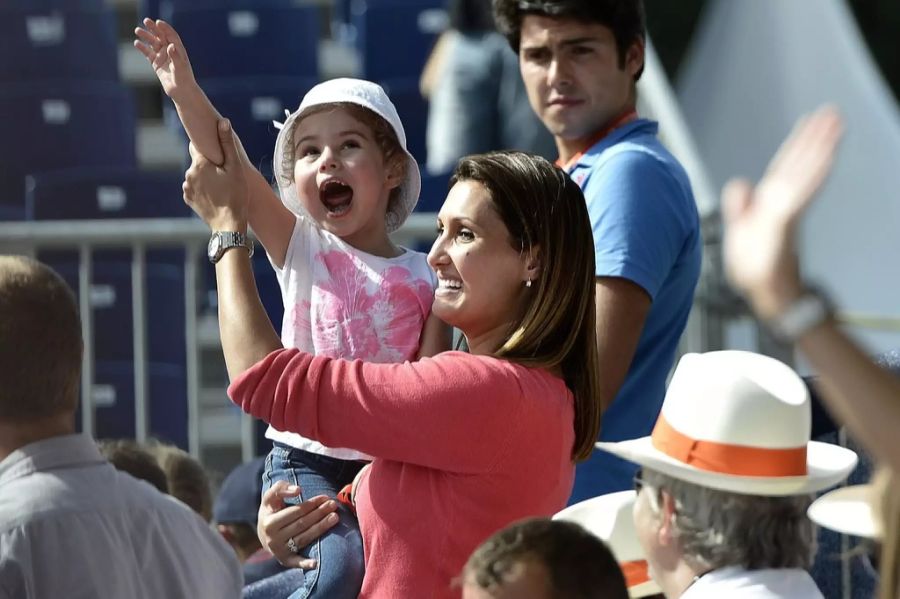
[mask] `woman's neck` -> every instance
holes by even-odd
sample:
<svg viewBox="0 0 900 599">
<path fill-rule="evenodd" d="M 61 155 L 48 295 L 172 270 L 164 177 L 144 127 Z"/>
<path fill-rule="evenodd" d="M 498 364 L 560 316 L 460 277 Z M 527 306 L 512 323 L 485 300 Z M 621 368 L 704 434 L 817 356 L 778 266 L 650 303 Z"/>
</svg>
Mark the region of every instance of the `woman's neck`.
<svg viewBox="0 0 900 599">
<path fill-rule="evenodd" d="M 504 322 L 491 328 L 472 334 L 463 331 L 470 354 L 477 355 L 492 355 L 499 349 L 508 338 L 510 323 Z"/>
</svg>

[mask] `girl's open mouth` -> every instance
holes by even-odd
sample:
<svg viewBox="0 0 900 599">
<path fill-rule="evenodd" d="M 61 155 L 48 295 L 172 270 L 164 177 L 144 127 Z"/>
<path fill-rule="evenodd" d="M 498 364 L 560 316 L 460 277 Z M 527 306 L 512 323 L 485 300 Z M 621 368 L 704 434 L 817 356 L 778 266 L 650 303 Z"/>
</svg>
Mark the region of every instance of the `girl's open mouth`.
<svg viewBox="0 0 900 599">
<path fill-rule="evenodd" d="M 344 214 L 349 210 L 352 203 L 353 195 L 353 189 L 348 185 L 336 179 L 325 181 L 319 189 L 319 194 L 320 200 L 325 207 L 329 215 L 334 216 L 340 216 Z"/>
</svg>

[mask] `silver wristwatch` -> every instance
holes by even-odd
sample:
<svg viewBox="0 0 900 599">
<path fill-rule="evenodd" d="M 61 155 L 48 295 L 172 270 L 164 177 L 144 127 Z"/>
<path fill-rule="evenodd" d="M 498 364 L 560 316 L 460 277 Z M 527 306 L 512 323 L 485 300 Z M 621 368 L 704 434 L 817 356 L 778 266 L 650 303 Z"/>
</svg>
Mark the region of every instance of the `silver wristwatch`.
<svg viewBox="0 0 900 599">
<path fill-rule="evenodd" d="M 794 343 L 807 332 L 833 317 L 834 313 L 833 305 L 828 297 L 819 287 L 812 286 L 806 288 L 801 295 L 788 306 L 782 313 L 766 322 L 767 328 L 781 341 L 787 343 Z"/>
<path fill-rule="evenodd" d="M 211 263 L 216 264 L 222 257 L 226 250 L 237 247 L 242 247 L 247 249 L 251 258 L 254 252 L 254 246 L 253 242 L 246 234 L 232 231 L 213 231 L 207 247 L 207 251 L 208 257 Z"/>
</svg>

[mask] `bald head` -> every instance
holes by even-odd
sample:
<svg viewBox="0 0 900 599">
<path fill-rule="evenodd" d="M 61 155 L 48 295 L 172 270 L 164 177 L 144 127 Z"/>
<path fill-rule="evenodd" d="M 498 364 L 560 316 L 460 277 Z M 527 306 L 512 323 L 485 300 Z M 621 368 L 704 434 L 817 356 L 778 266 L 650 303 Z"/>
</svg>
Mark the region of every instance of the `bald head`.
<svg viewBox="0 0 900 599">
<path fill-rule="evenodd" d="M 36 261 L 21 256 L 0 256 L 0 422 L 25 424 L 74 412 L 77 405 L 82 353 L 82 341 L 79 314 L 72 291 L 55 272 Z"/>
</svg>

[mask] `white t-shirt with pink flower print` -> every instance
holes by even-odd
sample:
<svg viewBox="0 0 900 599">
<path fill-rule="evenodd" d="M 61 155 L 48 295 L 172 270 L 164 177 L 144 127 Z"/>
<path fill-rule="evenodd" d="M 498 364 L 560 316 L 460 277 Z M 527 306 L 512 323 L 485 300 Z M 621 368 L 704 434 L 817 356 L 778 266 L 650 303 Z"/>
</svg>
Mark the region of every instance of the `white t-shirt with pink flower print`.
<svg viewBox="0 0 900 599">
<path fill-rule="evenodd" d="M 307 217 L 299 216 L 286 253 L 284 268 L 275 270 L 282 292 L 284 311 L 281 339 L 286 348 L 297 348 L 316 355 L 381 363 L 412 361 L 417 359 L 422 330 L 431 310 L 436 278 L 423 253 L 407 249 L 399 257 L 383 258 L 359 251 L 332 234 L 321 229 Z M 328 447 L 294 433 L 279 431 L 270 425 L 266 434 L 268 438 L 310 452 L 340 459 L 367 460 L 371 457 L 354 450 Z"/>
</svg>

